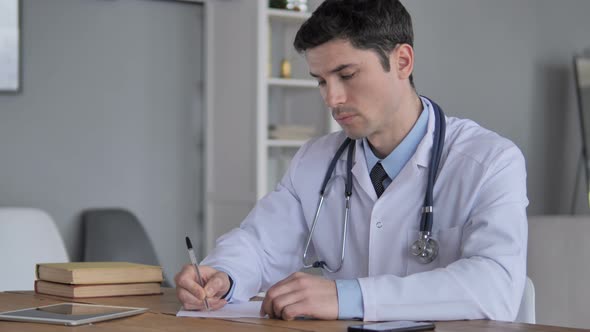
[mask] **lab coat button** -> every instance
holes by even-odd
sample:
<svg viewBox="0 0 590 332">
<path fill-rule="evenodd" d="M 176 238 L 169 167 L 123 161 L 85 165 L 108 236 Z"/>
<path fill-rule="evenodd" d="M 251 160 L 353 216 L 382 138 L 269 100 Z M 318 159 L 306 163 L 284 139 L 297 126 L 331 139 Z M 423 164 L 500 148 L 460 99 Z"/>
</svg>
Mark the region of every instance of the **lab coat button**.
<svg viewBox="0 0 590 332">
<path fill-rule="evenodd" d="M 379 221 L 376 223 L 376 227 L 378 228 L 382 228 L 383 224 L 381 221 Z"/>
</svg>

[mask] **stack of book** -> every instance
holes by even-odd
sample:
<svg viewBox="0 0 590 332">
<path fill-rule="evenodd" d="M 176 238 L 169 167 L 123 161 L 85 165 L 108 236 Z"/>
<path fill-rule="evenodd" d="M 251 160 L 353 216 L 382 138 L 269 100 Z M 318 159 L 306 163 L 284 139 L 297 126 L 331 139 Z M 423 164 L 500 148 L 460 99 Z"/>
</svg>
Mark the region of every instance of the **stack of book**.
<svg viewBox="0 0 590 332">
<path fill-rule="evenodd" d="M 123 262 L 74 262 L 72 263 L 49 263 L 37 264 L 36 269 L 37 280 L 35 282 L 35 292 L 45 294 L 73 298 L 106 297 L 115 296 L 161 294 L 160 286 L 163 279 L 161 266 L 156 266 Z"/>
<path fill-rule="evenodd" d="M 306 140 L 311 138 L 316 135 L 316 130 L 313 126 L 295 125 L 269 125 L 269 138 L 273 139 L 288 140 Z"/>
</svg>

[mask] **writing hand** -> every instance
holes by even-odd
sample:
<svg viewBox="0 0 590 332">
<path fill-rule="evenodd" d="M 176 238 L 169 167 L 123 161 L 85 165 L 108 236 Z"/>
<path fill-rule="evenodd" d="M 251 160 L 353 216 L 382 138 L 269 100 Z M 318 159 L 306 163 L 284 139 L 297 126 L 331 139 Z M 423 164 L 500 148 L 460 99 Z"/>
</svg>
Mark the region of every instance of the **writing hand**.
<svg viewBox="0 0 590 332">
<path fill-rule="evenodd" d="M 201 310 L 205 309 L 204 300 L 206 296 L 211 310 L 216 310 L 221 308 L 228 302 L 224 299 L 220 298 L 229 291 L 230 284 L 228 275 L 209 266 L 199 266 L 199 270 L 206 286 L 201 287 L 198 282 L 195 266 L 191 264 L 187 264 L 183 268 L 175 277 L 176 289 L 177 297 L 185 309 L 190 310 Z"/>
</svg>

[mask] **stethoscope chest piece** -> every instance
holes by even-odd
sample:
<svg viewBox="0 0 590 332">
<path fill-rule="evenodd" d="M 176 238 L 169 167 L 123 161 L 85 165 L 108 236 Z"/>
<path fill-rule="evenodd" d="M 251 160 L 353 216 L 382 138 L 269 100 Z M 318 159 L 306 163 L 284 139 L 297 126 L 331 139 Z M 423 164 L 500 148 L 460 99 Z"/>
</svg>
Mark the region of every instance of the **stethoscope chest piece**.
<svg viewBox="0 0 590 332">
<path fill-rule="evenodd" d="M 411 251 L 412 255 L 416 257 L 420 263 L 426 264 L 430 263 L 435 260 L 438 255 L 439 247 L 438 242 L 434 239 L 430 237 L 430 232 L 419 232 L 419 238 L 413 243 L 411 247 Z"/>
</svg>

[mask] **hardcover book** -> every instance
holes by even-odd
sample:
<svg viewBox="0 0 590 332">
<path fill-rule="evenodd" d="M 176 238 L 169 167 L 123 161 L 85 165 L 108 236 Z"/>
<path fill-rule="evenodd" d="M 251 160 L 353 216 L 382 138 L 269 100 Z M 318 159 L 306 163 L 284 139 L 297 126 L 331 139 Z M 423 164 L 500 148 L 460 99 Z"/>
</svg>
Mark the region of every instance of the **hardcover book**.
<svg viewBox="0 0 590 332">
<path fill-rule="evenodd" d="M 70 263 L 47 263 L 37 264 L 36 269 L 37 279 L 47 281 L 69 284 L 82 285 L 132 283 L 145 283 L 154 282 L 158 283 L 163 281 L 163 276 L 161 267 L 157 266 L 123 262 L 72 262 Z"/>
<path fill-rule="evenodd" d="M 53 295 L 71 298 L 109 297 L 116 296 L 141 295 L 161 294 L 160 283 L 155 282 L 149 283 L 110 284 L 82 285 L 76 285 L 56 283 L 40 280 L 35 280 L 35 292 L 41 294 Z"/>
</svg>

